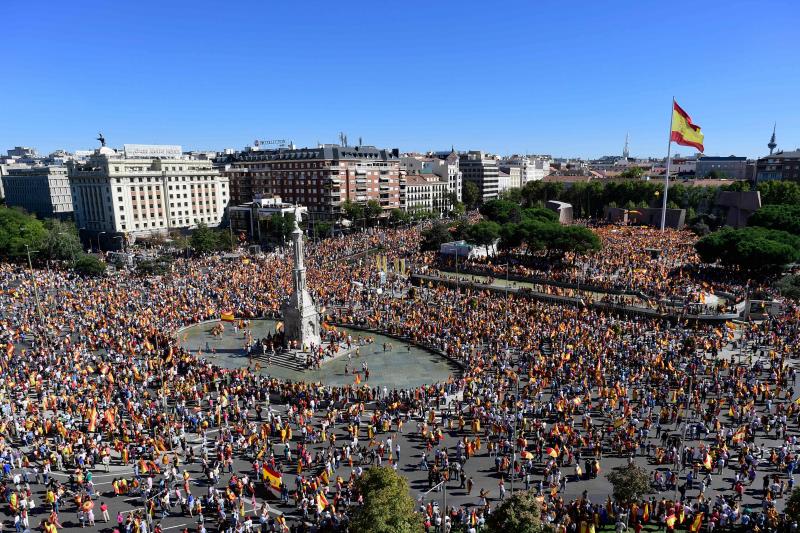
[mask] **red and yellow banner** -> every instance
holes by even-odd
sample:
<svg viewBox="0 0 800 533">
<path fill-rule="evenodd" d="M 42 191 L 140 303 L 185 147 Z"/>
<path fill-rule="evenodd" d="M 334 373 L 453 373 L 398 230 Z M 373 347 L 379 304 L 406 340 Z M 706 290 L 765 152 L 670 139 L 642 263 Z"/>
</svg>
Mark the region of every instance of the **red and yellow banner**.
<svg viewBox="0 0 800 533">
<path fill-rule="evenodd" d="M 672 126 L 670 140 L 680 145 L 693 147 L 702 153 L 704 150 L 704 136 L 699 126 L 693 124 L 690 117 L 677 103 L 673 101 L 673 107 Z"/>
</svg>

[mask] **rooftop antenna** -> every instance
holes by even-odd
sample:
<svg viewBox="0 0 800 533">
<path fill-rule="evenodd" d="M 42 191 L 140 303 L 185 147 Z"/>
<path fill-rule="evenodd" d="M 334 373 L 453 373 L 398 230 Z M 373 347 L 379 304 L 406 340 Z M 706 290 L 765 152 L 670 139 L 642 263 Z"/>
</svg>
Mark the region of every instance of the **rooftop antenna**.
<svg viewBox="0 0 800 533">
<path fill-rule="evenodd" d="M 359 146 L 363 146 L 362 138 L 363 137 L 359 136 L 359 140 L 358 144 Z"/>
</svg>

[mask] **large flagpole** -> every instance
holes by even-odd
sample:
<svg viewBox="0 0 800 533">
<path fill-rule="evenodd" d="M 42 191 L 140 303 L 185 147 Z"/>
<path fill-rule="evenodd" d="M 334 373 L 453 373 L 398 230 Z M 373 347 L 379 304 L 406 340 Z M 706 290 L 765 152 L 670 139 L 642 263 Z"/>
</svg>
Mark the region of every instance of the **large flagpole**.
<svg viewBox="0 0 800 533">
<path fill-rule="evenodd" d="M 670 124 L 668 140 L 668 146 L 666 170 L 664 184 L 664 188 L 662 204 L 662 211 L 660 228 L 662 232 L 665 230 L 666 217 L 667 201 L 669 185 L 669 179 L 671 164 L 671 136 L 673 124 L 674 110 L 675 101 L 673 96 L 671 108 L 670 109 Z"/>
</svg>

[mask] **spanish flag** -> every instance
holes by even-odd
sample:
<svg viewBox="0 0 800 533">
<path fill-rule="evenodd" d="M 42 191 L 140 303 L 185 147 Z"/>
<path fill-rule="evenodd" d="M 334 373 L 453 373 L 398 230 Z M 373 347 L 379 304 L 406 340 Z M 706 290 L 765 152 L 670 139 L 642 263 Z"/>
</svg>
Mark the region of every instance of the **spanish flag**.
<svg viewBox="0 0 800 533">
<path fill-rule="evenodd" d="M 326 498 L 322 492 L 321 492 L 317 494 L 316 502 L 317 504 L 317 508 L 320 513 L 324 511 L 324 510 L 329 504 L 328 500 Z"/>
<path fill-rule="evenodd" d="M 266 484 L 272 489 L 277 491 L 281 489 L 280 488 L 282 481 L 282 474 L 279 472 L 266 465 L 262 469 L 262 481 Z"/>
<path fill-rule="evenodd" d="M 98 415 L 96 408 L 93 406 L 90 411 L 89 416 L 88 431 L 91 433 L 95 432 L 96 428 L 97 421 Z"/>
<path fill-rule="evenodd" d="M 693 521 L 690 525 L 688 529 L 688 533 L 698 533 L 701 526 L 704 513 L 700 512 L 695 516 Z"/>
<path fill-rule="evenodd" d="M 234 321 L 234 315 L 232 311 L 223 311 L 221 314 L 221 320 L 226 321 Z"/>
<path fill-rule="evenodd" d="M 704 136 L 699 126 L 693 124 L 689 115 L 673 100 L 673 110 L 671 132 L 670 140 L 680 145 L 695 147 L 699 152 L 704 152 Z"/>
</svg>

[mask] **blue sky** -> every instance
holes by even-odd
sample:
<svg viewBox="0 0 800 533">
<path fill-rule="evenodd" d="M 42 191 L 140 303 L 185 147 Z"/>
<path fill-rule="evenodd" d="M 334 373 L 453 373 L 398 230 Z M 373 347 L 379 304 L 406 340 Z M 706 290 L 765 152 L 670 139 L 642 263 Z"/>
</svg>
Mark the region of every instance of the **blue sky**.
<svg viewBox="0 0 800 533">
<path fill-rule="evenodd" d="M 256 139 L 286 138 L 301 146 L 336 141 L 339 130 L 347 133 L 350 140 L 405 150 L 482 149 L 500 153 L 525 152 L 584 157 L 620 153 L 628 131 L 634 156 L 664 156 L 672 95 L 705 131 L 707 155 L 763 155 L 775 120 L 780 148 L 800 147 L 800 3 L 793 1 L 743 1 L 665 2 L 658 1 L 524 2 L 288 2 L 135 1 L 4 2 L 3 19 L 0 148 L 29 144 L 42 150 L 94 148 L 99 130 L 113 147 L 128 143 L 175 143 L 190 149 L 240 148 Z"/>
</svg>

